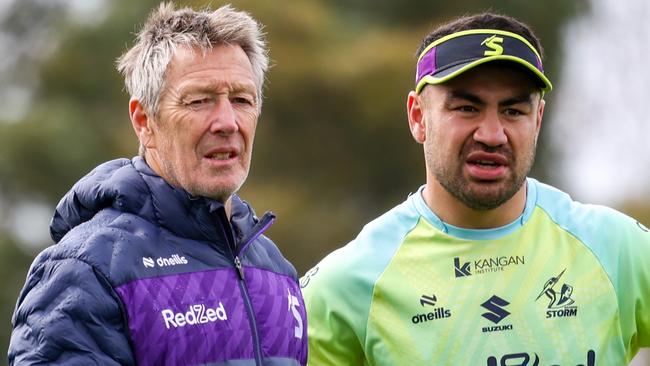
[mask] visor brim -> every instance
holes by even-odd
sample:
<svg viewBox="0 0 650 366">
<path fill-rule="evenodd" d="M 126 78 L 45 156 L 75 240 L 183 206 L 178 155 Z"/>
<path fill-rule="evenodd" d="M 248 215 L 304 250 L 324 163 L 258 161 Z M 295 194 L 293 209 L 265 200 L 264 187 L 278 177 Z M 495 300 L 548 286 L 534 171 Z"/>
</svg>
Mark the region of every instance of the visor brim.
<svg viewBox="0 0 650 366">
<path fill-rule="evenodd" d="M 514 56 L 506 55 L 496 55 L 467 61 L 438 71 L 431 75 L 424 76 L 418 83 L 415 91 L 419 94 L 426 84 L 442 84 L 454 78 L 463 73 L 487 62 L 500 61 L 505 61 L 514 62 L 523 67 L 534 75 L 539 83 L 542 92 L 548 92 L 552 90 L 552 85 L 549 79 L 533 65 L 522 59 Z"/>
</svg>

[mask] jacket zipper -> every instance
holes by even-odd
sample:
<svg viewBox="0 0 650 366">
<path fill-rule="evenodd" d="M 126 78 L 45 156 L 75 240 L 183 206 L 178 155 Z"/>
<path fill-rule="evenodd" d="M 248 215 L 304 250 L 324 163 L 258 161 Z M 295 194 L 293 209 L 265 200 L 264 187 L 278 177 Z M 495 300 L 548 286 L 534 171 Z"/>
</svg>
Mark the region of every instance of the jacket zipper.
<svg viewBox="0 0 650 366">
<path fill-rule="evenodd" d="M 256 365 L 262 366 L 262 356 L 260 340 L 253 308 L 244 279 L 243 273 L 243 269 L 239 257 L 235 255 L 234 259 L 236 268 L 237 268 L 239 276 L 239 287 L 242 292 L 245 305 L 248 316 L 249 316 L 253 339 L 254 353 L 255 355 Z"/>
<path fill-rule="evenodd" d="M 253 228 L 252 233 L 249 238 L 244 241 L 243 240 L 244 244 L 238 252 L 238 255 L 243 254 L 251 243 L 253 242 L 261 235 L 274 223 L 275 219 L 275 215 L 267 212 Z"/>
<path fill-rule="evenodd" d="M 229 221 L 222 210 L 220 211 L 221 220 L 226 224 L 222 226 L 228 245 L 227 245 L 239 278 L 239 285 L 243 298 L 245 306 L 250 322 L 253 339 L 254 352 L 256 365 L 262 366 L 262 354 L 256 320 L 253 308 L 248 291 L 246 286 L 243 268 L 239 255 L 258 237 L 271 226 L 275 218 L 272 214 L 266 214 L 258 224 L 254 228 L 253 233 L 250 238 L 245 243 L 240 250 L 235 253 L 236 247 L 235 241 L 232 235 Z"/>
</svg>

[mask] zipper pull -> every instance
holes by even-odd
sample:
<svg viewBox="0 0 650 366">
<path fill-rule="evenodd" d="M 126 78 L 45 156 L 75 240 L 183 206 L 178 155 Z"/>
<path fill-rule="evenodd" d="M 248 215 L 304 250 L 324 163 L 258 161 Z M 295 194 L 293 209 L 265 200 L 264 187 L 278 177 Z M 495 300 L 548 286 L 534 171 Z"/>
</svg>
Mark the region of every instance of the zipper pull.
<svg viewBox="0 0 650 366">
<path fill-rule="evenodd" d="M 235 266 L 237 270 L 239 276 L 242 281 L 244 280 L 244 273 L 243 269 L 242 264 L 238 256 L 235 256 L 234 260 Z"/>
</svg>

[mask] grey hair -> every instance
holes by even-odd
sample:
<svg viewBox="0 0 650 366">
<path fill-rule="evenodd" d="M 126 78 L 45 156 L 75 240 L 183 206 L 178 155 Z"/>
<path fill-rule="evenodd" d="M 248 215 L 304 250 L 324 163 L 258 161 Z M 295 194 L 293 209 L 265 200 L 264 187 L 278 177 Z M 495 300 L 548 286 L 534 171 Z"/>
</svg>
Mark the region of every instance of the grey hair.
<svg viewBox="0 0 650 366">
<path fill-rule="evenodd" d="M 135 45 L 117 59 L 117 70 L 124 76 L 126 89 L 132 97 L 138 99 L 147 113 L 153 116 L 157 115 L 160 98 L 165 86 L 165 74 L 178 46 L 201 50 L 204 54 L 214 46 L 226 44 L 240 46 L 249 58 L 258 95 L 257 105 L 261 108 L 263 82 L 269 65 L 268 52 L 261 24 L 252 18 L 248 13 L 234 9 L 231 5 L 227 4 L 214 11 L 196 11 L 190 8 L 185 8 L 176 10 L 172 2 L 163 3 L 151 13 L 138 35 Z"/>
</svg>

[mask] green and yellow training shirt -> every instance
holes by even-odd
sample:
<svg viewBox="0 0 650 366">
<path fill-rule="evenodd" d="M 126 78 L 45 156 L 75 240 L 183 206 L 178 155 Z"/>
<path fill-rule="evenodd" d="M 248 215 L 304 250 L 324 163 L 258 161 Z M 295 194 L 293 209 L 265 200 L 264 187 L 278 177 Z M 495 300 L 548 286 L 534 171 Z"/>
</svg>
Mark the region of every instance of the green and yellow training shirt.
<svg viewBox="0 0 650 366">
<path fill-rule="evenodd" d="M 564 193 L 529 178 L 527 182 L 527 200 L 524 212 L 516 221 L 503 227 L 487 230 L 467 230 L 444 223 L 425 204 L 420 190 L 401 204 L 364 227 L 355 240 L 329 255 L 301 279 L 308 315 L 309 365 L 433 365 L 602 366 L 627 365 L 640 347 L 650 347 L 650 231 L 640 223 L 612 209 L 577 203 Z"/>
</svg>

